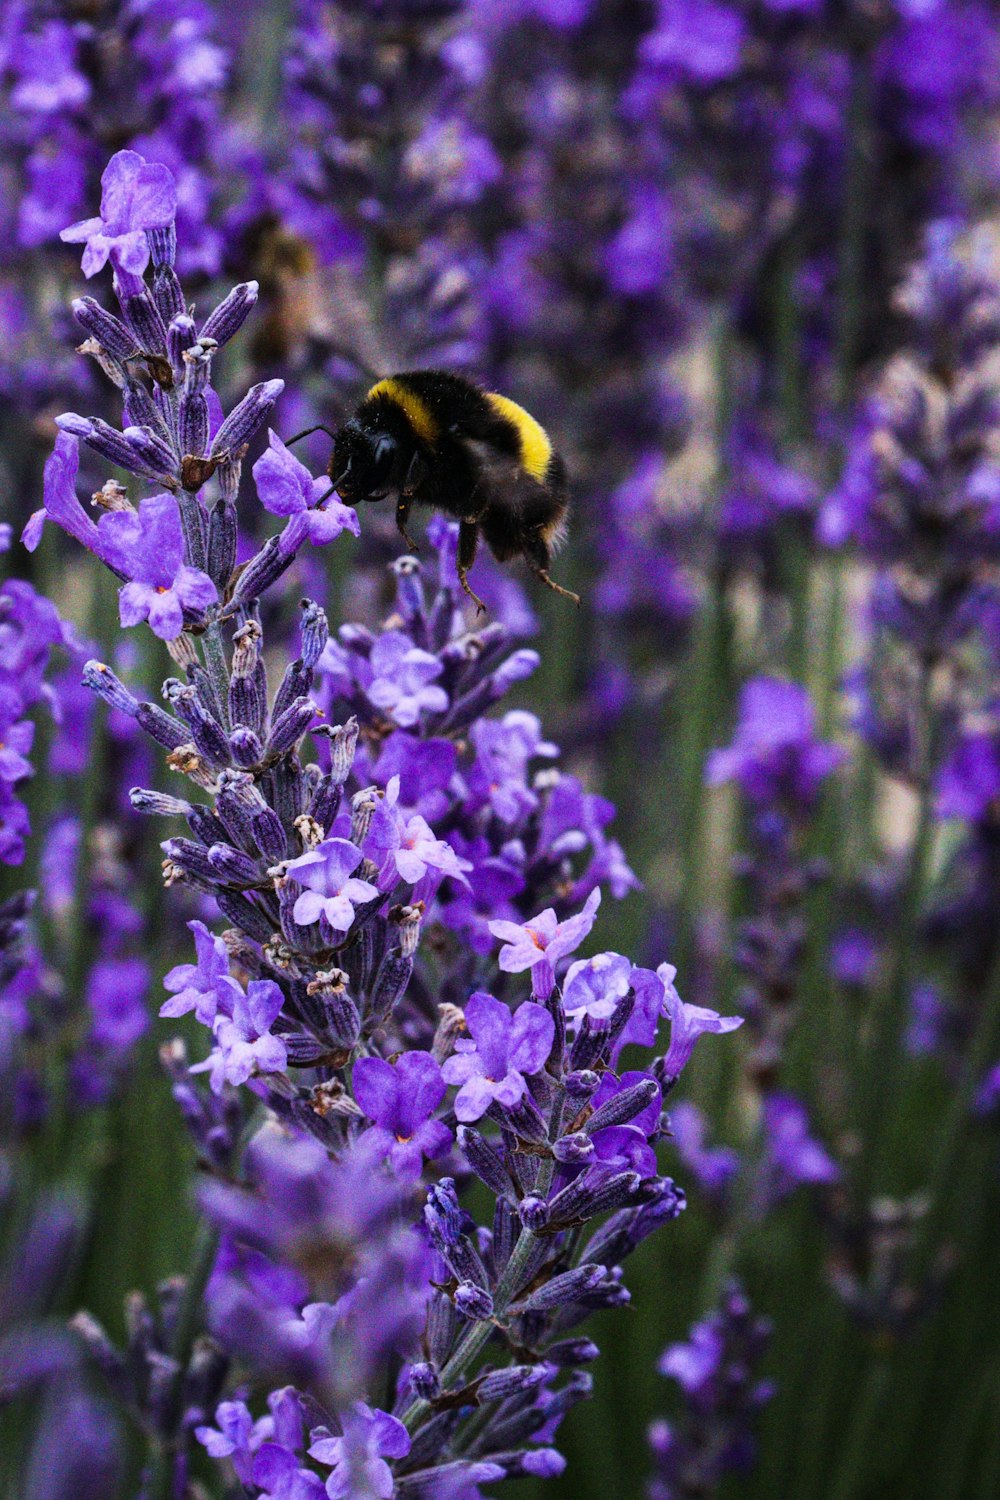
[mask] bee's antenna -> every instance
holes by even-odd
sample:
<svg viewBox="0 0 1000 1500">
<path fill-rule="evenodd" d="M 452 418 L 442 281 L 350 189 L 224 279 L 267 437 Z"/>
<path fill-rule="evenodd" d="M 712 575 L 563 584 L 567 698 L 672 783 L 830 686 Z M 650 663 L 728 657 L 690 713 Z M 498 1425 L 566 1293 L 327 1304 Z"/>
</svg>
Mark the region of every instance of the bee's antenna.
<svg viewBox="0 0 1000 1500">
<path fill-rule="evenodd" d="M 325 341 L 325 348 L 333 355 L 341 358 L 353 365 L 367 378 L 375 382 L 384 378 L 360 353 L 348 346 L 329 339 Z"/>
<path fill-rule="evenodd" d="M 328 491 L 316 502 L 316 507 L 324 504 L 330 497 L 336 493 L 340 485 L 345 479 L 349 471 L 349 467 L 331 481 L 331 485 Z"/>
<path fill-rule="evenodd" d="M 289 447 L 318 431 L 326 433 L 330 438 L 335 440 L 336 434 L 323 424 L 318 424 L 301 432 L 290 438 L 285 440 L 285 445 Z"/>
</svg>

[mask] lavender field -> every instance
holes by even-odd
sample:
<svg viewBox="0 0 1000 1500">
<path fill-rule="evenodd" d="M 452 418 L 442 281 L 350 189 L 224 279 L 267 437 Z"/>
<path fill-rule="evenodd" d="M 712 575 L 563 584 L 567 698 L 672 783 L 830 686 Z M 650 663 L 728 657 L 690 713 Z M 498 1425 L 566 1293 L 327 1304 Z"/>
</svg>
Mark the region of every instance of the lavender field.
<svg viewBox="0 0 1000 1500">
<path fill-rule="evenodd" d="M 36 0 L 0 2 L 0 1500 L 998 1500 L 1000 1479 L 1000 5 L 987 0 Z"/>
</svg>

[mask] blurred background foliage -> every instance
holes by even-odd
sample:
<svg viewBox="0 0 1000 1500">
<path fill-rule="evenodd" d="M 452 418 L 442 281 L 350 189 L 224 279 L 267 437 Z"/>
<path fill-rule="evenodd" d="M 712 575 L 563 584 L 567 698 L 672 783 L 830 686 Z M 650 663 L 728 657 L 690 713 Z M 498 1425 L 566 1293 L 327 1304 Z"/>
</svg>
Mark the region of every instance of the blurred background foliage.
<svg viewBox="0 0 1000 1500">
<path fill-rule="evenodd" d="M 908 735 L 976 711 L 974 728 L 992 734 L 992 662 L 962 660 L 944 687 L 943 653 L 916 729 L 908 668 L 880 720 L 873 677 L 902 651 L 928 660 L 913 624 L 878 614 L 884 578 L 902 563 L 922 581 L 907 597 L 929 611 L 923 535 L 897 494 L 888 508 L 902 538 L 893 547 L 836 534 L 836 500 L 869 398 L 899 357 L 942 379 L 937 349 L 921 350 L 928 321 L 897 295 L 909 267 L 953 255 L 990 285 L 998 264 L 988 230 L 996 211 L 999 9 L 987 0 L 270 0 L 250 7 L 124 0 L 1 6 L 0 486 L 15 537 L 37 503 L 56 415 L 67 408 L 101 412 L 107 396 L 75 353 L 68 298 L 81 293 L 75 248 L 59 245 L 58 230 L 94 210 L 108 153 L 127 143 L 174 168 L 181 183 L 187 281 L 208 306 L 211 290 L 241 277 L 261 281 L 261 305 L 222 385 L 281 374 L 289 382 L 276 425 L 287 434 L 315 421 L 336 425 L 369 383 L 368 372 L 444 364 L 522 400 L 548 426 L 572 473 L 575 515 L 555 573 L 584 597 L 579 611 L 483 560 L 472 581 L 506 622 L 532 636 L 541 669 L 517 691 L 564 750 L 564 764 L 617 806 L 614 830 L 642 886 L 604 903 L 599 945 L 677 967 L 684 996 L 727 1013 L 741 1009 L 748 980 L 739 924 L 753 917 L 754 890 L 733 857 L 747 848 L 749 810 L 735 785 L 705 786 L 705 757 L 730 742 L 747 679 L 771 673 L 809 688 L 822 734 L 849 750 L 822 790 L 804 833 L 824 876 L 803 895 L 803 948 L 779 1083 L 804 1101 L 840 1184 L 791 1192 L 764 1216 L 724 1205 L 668 1154 L 691 1207 L 663 1238 L 644 1246 L 630 1277 L 634 1308 L 605 1340 L 593 1398 L 560 1435 L 570 1466 L 561 1481 L 523 1482 L 511 1494 L 639 1496 L 651 1467 L 645 1435 L 649 1421 L 677 1410 L 677 1392 L 655 1370 L 664 1345 L 682 1338 L 738 1269 L 755 1309 L 774 1321 L 762 1372 L 776 1386 L 759 1424 L 759 1455 L 721 1490 L 844 1500 L 1000 1494 L 1000 1300 L 995 1295 L 996 1115 L 973 1114 L 973 1091 L 998 1055 L 995 874 L 982 874 L 970 933 L 933 919 L 949 899 L 960 854 L 979 835 L 995 838 L 996 805 L 955 820 L 930 817 L 944 750 L 914 775 Z M 117 1336 L 127 1292 L 148 1292 L 191 1260 L 196 1222 L 189 1201 L 193 1153 L 157 1055 L 173 1031 L 154 1021 L 97 1105 L 83 1110 L 71 1083 L 31 1147 L 28 1176 L 80 1194 L 65 1261 L 53 1273 L 53 1317 L 87 1306 Z M 23 865 L 2 870 L 5 892 L 36 885 L 45 964 L 64 978 L 69 1026 L 58 1031 L 67 1058 L 81 1040 L 75 1015 L 103 921 L 94 883 L 127 901 L 137 915 L 127 954 L 147 965 L 146 1008 L 153 1009 L 187 903 L 161 890 L 154 828 L 122 812 L 115 787 L 134 779 L 166 788 L 168 774 L 93 707 L 85 743 L 61 747 L 44 713 L 24 794 L 34 828 Z M 161 645 L 120 646 L 93 562 L 50 545 L 5 559 L 131 679 L 157 682 L 171 669 Z M 315 554 L 293 580 L 324 602 L 332 622 L 383 616 L 391 602 L 392 521 L 372 510 L 352 547 Z M 750 1153 L 761 1127 L 751 1038 L 696 1056 L 685 1078 L 710 1138 Z M 919 986 L 935 985 L 952 1026 L 937 1014 L 926 1046 L 906 1041 Z M 831 966 L 831 943 L 862 933 L 868 955 L 862 974 Z M 994 559 L 984 552 L 976 580 L 992 587 Z M 15 1470 L 18 1416 L 0 1475 Z M 992 464 L 998 422 L 981 411 Z M 326 438 L 311 439 L 311 464 L 326 465 Z M 893 431 L 894 454 L 926 413 Z M 985 647 L 995 653 L 995 616 L 983 613 Z"/>
</svg>

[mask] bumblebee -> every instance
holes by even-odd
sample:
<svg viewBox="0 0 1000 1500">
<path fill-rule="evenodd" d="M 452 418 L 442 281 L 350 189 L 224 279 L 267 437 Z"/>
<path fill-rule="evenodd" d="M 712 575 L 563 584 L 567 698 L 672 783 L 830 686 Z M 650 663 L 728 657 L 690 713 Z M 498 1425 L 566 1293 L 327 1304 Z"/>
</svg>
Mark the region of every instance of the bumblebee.
<svg viewBox="0 0 1000 1500">
<path fill-rule="evenodd" d="M 480 533 L 499 562 L 521 557 L 547 587 L 579 604 L 579 597 L 555 582 L 549 574 L 552 552 L 565 536 L 568 496 L 565 467 L 542 426 L 515 402 L 451 373 L 430 370 L 397 374 L 377 381 L 368 391 L 352 417 L 336 432 L 328 470 L 332 488 L 348 506 L 393 498 L 397 525 L 410 550 L 418 550 L 408 530 L 412 506 L 427 506 L 459 520 L 458 580 L 480 611 L 486 609 L 466 578 L 476 556 Z"/>
</svg>

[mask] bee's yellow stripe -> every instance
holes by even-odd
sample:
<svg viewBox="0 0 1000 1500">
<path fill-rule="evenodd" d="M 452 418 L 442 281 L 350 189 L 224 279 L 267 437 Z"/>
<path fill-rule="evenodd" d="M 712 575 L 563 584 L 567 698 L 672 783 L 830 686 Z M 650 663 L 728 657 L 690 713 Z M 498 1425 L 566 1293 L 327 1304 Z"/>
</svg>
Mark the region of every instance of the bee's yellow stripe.
<svg viewBox="0 0 1000 1500">
<path fill-rule="evenodd" d="M 403 382 L 395 378 L 387 378 L 380 381 L 369 390 L 366 400 L 383 397 L 393 402 L 403 410 L 416 434 L 427 443 L 434 443 L 439 435 L 439 427 L 427 403 L 417 395 Z"/>
<path fill-rule="evenodd" d="M 496 412 L 514 426 L 518 435 L 521 462 L 525 470 L 540 481 L 544 481 L 552 453 L 552 445 L 544 429 L 526 410 L 505 396 L 490 391 L 485 398 Z"/>
</svg>

